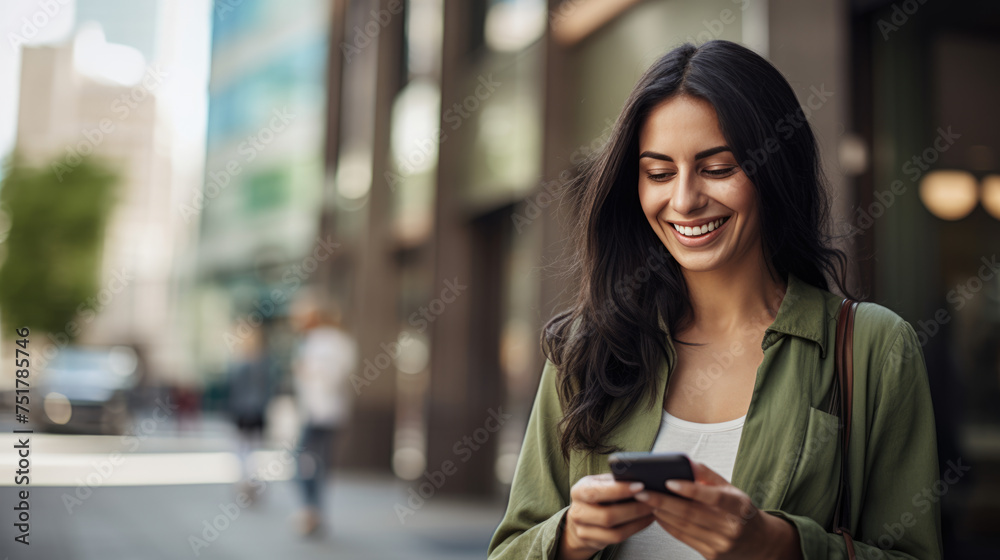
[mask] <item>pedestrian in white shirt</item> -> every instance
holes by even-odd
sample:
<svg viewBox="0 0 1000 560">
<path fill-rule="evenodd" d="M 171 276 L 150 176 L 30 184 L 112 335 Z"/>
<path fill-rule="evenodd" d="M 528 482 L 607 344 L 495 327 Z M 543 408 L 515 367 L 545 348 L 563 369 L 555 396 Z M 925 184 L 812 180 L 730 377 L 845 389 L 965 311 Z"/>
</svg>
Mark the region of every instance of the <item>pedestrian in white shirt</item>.
<svg viewBox="0 0 1000 560">
<path fill-rule="evenodd" d="M 322 306 L 315 297 L 304 295 L 293 304 L 291 315 L 291 326 L 302 335 L 293 364 L 295 392 L 303 422 L 298 459 L 298 477 L 302 487 L 304 499 L 304 510 L 301 516 L 299 529 L 302 535 L 313 535 L 322 525 L 322 502 L 323 482 L 330 463 L 334 444 L 350 416 L 351 392 L 349 378 L 357 360 L 357 351 L 353 338 L 340 328 L 340 312 L 334 305 Z"/>
</svg>

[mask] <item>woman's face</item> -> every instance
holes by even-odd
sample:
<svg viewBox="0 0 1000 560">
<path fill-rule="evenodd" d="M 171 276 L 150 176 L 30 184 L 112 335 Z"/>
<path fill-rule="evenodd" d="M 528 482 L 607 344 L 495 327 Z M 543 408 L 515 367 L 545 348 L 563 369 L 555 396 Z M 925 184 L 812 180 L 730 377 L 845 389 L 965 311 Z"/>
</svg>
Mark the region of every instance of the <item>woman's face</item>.
<svg viewBox="0 0 1000 560">
<path fill-rule="evenodd" d="M 760 254 L 760 235 L 757 208 L 753 185 L 740 168 L 721 131 L 714 106 L 703 99 L 682 95 L 668 99 L 655 107 L 641 128 L 639 142 L 639 197 L 642 209 L 653 230 L 683 269 L 690 271 L 710 271 L 737 264 L 748 258 L 758 258 Z"/>
</svg>

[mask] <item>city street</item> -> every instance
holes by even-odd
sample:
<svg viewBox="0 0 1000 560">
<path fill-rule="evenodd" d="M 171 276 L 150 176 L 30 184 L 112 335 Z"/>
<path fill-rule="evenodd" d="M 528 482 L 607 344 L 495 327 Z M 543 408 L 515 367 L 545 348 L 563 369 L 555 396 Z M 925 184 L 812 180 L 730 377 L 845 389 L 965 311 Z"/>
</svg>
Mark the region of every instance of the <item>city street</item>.
<svg viewBox="0 0 1000 560">
<path fill-rule="evenodd" d="M 482 560 L 512 498 L 497 557 L 520 559 L 561 547 L 568 506 L 617 451 L 670 451 L 726 476 L 746 518 L 777 529 L 764 540 L 810 557 L 847 557 L 851 545 L 834 528 L 850 529 L 858 557 L 1000 559 L 1000 104 L 1000 0 L 647 0 L 0 0 L 0 267 L 0 559 Z M 683 542 L 653 523 L 654 537 Z M 660 491 L 669 468 L 647 483 Z M 722 538 L 710 527 L 700 540 Z"/>
<path fill-rule="evenodd" d="M 298 488 L 287 469 L 264 483 L 258 501 L 244 508 L 237 503 L 237 486 L 230 482 L 191 484 L 163 484 L 172 474 L 149 467 L 150 458 L 168 466 L 177 460 L 198 465 L 204 479 L 226 479 L 228 462 L 216 460 L 219 456 L 235 460 L 225 424 L 217 423 L 181 437 L 163 433 L 143 441 L 138 453 L 123 455 L 111 473 L 104 467 L 121 447 L 121 438 L 33 434 L 32 474 L 29 547 L 14 542 L 16 493 L 21 487 L 12 486 L 14 467 L 10 429 L 2 431 L 0 510 L 0 554 L 13 559 L 168 559 L 191 558 L 222 559 L 281 558 L 408 559 L 481 559 L 503 511 L 503 504 L 465 501 L 434 495 L 400 523 L 395 505 L 405 506 L 410 485 L 389 476 L 373 476 L 360 473 L 335 473 L 327 487 L 327 500 L 332 506 L 321 536 L 302 539 L 295 532 L 295 515 L 299 502 Z M 161 480 L 143 481 L 129 466 L 135 463 Z"/>
</svg>

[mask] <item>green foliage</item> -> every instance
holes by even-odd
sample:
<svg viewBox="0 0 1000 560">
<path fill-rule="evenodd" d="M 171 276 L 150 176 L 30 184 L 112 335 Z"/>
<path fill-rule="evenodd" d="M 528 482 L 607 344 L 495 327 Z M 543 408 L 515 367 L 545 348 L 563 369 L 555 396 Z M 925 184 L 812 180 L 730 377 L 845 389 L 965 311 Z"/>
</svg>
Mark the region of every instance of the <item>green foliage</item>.
<svg viewBox="0 0 1000 560">
<path fill-rule="evenodd" d="M 113 190 L 118 181 L 117 173 L 92 158 L 86 158 L 71 170 L 57 176 L 53 167 L 29 167 L 16 156 L 10 162 L 0 189 L 0 206 L 10 219 L 10 232 L 0 248 L 5 257 L 0 267 L 0 313 L 6 331 L 26 325 L 41 332 L 64 333 L 72 340 L 78 332 L 66 330 L 67 324 L 98 290 L 101 257 L 106 223 L 113 203 Z"/>
</svg>

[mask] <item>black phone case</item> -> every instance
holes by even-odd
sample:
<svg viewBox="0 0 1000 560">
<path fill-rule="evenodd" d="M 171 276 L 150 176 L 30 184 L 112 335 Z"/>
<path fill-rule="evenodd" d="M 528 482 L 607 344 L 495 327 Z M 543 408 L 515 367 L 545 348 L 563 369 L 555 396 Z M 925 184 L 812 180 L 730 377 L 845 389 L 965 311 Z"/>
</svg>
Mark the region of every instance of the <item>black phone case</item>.
<svg viewBox="0 0 1000 560">
<path fill-rule="evenodd" d="M 617 481 L 636 482 L 642 482 L 647 490 L 655 491 L 686 499 L 668 490 L 665 486 L 666 480 L 675 479 L 694 480 L 693 471 L 690 460 L 685 454 L 668 452 L 655 453 L 639 452 L 619 452 L 611 455 L 608 459 L 612 474 Z"/>
</svg>

